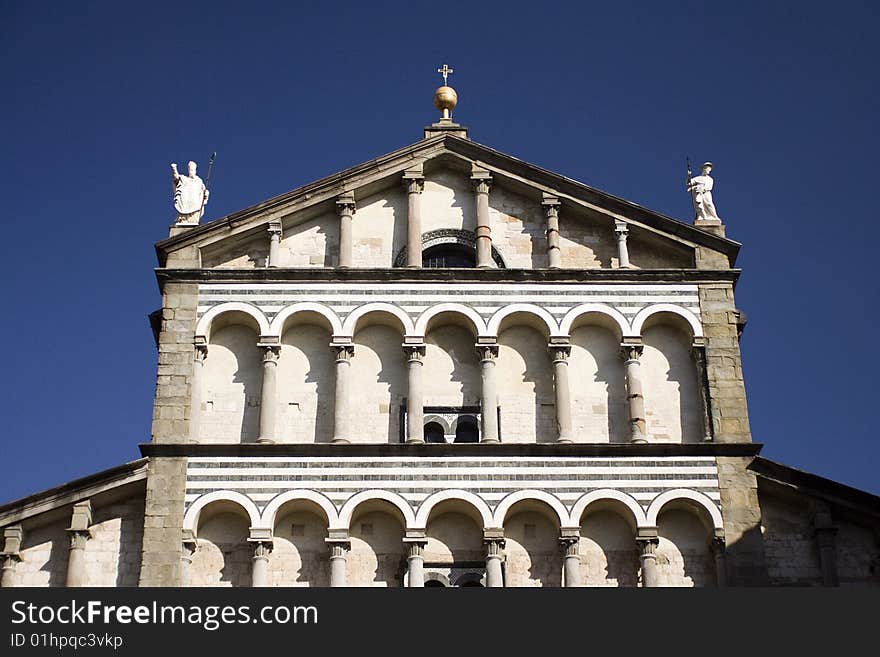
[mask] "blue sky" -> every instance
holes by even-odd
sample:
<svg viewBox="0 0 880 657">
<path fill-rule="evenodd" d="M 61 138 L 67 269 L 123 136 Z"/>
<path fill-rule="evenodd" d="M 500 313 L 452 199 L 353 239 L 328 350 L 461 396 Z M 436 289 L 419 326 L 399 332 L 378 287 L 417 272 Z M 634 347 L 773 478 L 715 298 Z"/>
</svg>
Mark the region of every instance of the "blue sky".
<svg viewBox="0 0 880 657">
<path fill-rule="evenodd" d="M 716 204 L 731 238 L 743 243 L 736 302 L 750 317 L 742 347 L 753 434 L 766 457 L 879 494 L 874 330 L 879 316 L 875 257 L 880 231 L 872 199 L 878 171 L 877 9 L 874 3 L 558 3 L 223 3 L 32 3 L 0 1 L 0 80 L 2 87 L 3 296 L 2 441 L 0 445 L 0 501 L 10 500 L 138 457 L 137 443 L 148 442 L 157 357 L 146 315 L 162 303 L 154 277 L 154 243 L 165 237 L 172 218 L 168 163 L 196 159 L 204 169 L 209 153 L 217 150 L 207 219 L 218 217 L 417 140 L 436 114 L 430 102 L 440 63 L 449 62 L 460 100 L 454 118 L 467 125 L 474 140 L 682 220 L 692 215 L 684 184 L 684 157 L 715 162 Z"/>
</svg>

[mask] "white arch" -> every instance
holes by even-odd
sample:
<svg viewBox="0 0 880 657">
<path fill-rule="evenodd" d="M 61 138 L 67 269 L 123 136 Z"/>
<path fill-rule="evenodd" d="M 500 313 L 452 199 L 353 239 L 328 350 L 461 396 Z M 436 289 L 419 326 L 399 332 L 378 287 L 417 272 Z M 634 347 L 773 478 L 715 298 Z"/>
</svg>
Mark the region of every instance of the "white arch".
<svg viewBox="0 0 880 657">
<path fill-rule="evenodd" d="M 627 507 L 633 515 L 633 519 L 637 527 L 652 526 L 647 521 L 645 512 L 639 503 L 630 495 L 621 491 L 613 489 L 598 489 L 585 494 L 578 499 L 573 506 L 570 514 L 572 525 L 580 525 L 582 520 L 583 515 L 588 507 L 592 504 L 604 500 L 612 500 L 620 503 Z"/>
<path fill-rule="evenodd" d="M 683 499 L 689 500 L 703 507 L 708 513 L 713 523 L 714 528 L 723 530 L 723 518 L 717 506 L 704 494 L 700 492 L 688 489 L 673 489 L 662 493 L 652 500 L 647 511 L 647 521 L 650 526 L 656 526 L 658 517 L 660 512 L 665 505 L 671 501 Z"/>
<path fill-rule="evenodd" d="M 261 528 L 274 529 L 277 512 L 285 503 L 296 500 L 303 500 L 312 502 L 321 508 L 327 516 L 329 526 L 334 526 L 338 520 L 338 513 L 334 504 L 324 495 L 316 491 L 304 489 L 296 489 L 279 494 L 270 501 L 264 509 L 261 518 Z"/>
<path fill-rule="evenodd" d="M 260 335 L 265 335 L 269 333 L 270 329 L 268 320 L 261 310 L 257 307 L 251 304 L 240 302 L 227 302 L 214 306 L 201 317 L 196 326 L 195 335 L 200 336 L 205 336 L 210 340 L 210 331 L 213 321 L 220 315 L 230 312 L 240 312 L 248 315 L 256 321 L 259 327 L 259 331 Z"/>
<path fill-rule="evenodd" d="M 521 501 L 526 500 L 533 500 L 545 503 L 554 511 L 559 521 L 560 527 L 568 526 L 569 520 L 569 514 L 567 509 L 563 503 L 555 496 L 545 491 L 530 489 L 524 489 L 509 494 L 502 499 L 496 507 L 493 517 L 494 526 L 502 528 L 507 514 L 512 506 Z"/>
<path fill-rule="evenodd" d="M 379 489 L 375 490 L 364 490 L 354 495 L 345 502 L 340 510 L 338 518 L 335 525 L 331 523 L 331 529 L 349 529 L 354 510 L 362 503 L 372 500 L 382 500 L 390 503 L 400 510 L 404 518 L 406 528 L 414 527 L 415 516 L 412 508 L 406 500 L 398 494 L 387 490 Z"/>
<path fill-rule="evenodd" d="M 499 328 L 503 320 L 508 316 L 515 313 L 524 313 L 534 315 L 544 323 L 547 327 L 551 336 L 561 335 L 555 320 L 549 312 L 545 309 L 533 304 L 519 303 L 515 303 L 503 307 L 497 311 L 493 315 L 490 319 L 487 326 L 487 335 L 496 336 L 497 338 Z"/>
<path fill-rule="evenodd" d="M 260 513 L 255 503 L 248 497 L 238 492 L 226 490 L 220 490 L 202 495 L 193 502 L 187 510 L 183 520 L 183 528 L 197 533 L 199 516 L 203 508 L 214 502 L 226 501 L 238 504 L 248 514 L 251 527 L 260 527 Z"/>
<path fill-rule="evenodd" d="M 630 335 L 631 327 L 624 315 L 614 308 L 605 304 L 595 303 L 585 303 L 577 306 L 568 311 L 560 323 L 560 333 L 570 335 L 572 325 L 577 318 L 583 315 L 591 313 L 596 313 L 606 316 L 618 326 L 621 332 L 621 336 L 626 336 Z"/>
<path fill-rule="evenodd" d="M 416 321 L 414 330 L 416 335 L 424 337 L 429 322 L 432 318 L 441 313 L 448 312 L 465 316 L 472 324 L 475 331 L 475 336 L 484 335 L 486 331 L 486 324 L 482 317 L 473 308 L 463 304 L 453 303 L 442 303 L 430 307 L 423 312 Z"/>
<path fill-rule="evenodd" d="M 322 304 L 313 302 L 299 302 L 284 308 L 276 315 L 271 324 L 269 330 L 269 335 L 281 337 L 286 320 L 294 314 L 302 312 L 314 312 L 324 317 L 330 324 L 332 334 L 342 333 L 342 323 L 338 316 L 328 307 Z"/>
<path fill-rule="evenodd" d="M 365 315 L 372 312 L 383 312 L 397 317 L 402 322 L 404 335 L 411 335 L 413 332 L 413 324 L 408 314 L 399 307 L 392 304 L 379 302 L 374 302 L 363 305 L 356 308 L 348 315 L 342 325 L 341 334 L 345 336 L 352 336 L 356 330 L 359 319 Z"/>
<path fill-rule="evenodd" d="M 697 317 L 690 311 L 685 308 L 672 304 L 662 303 L 648 306 L 639 311 L 634 318 L 632 324 L 632 335 L 636 336 L 640 336 L 644 322 L 651 316 L 658 313 L 670 313 L 678 315 L 686 320 L 690 326 L 694 337 L 702 337 L 703 335 L 701 323 Z"/>
<path fill-rule="evenodd" d="M 468 503 L 474 507 L 481 516 L 483 523 L 483 528 L 492 527 L 493 518 L 491 510 L 485 500 L 474 493 L 459 489 L 451 489 L 436 492 L 425 499 L 421 504 L 416 515 L 414 527 L 419 528 L 425 528 L 432 509 L 438 504 L 445 501 L 454 499 Z"/>
</svg>

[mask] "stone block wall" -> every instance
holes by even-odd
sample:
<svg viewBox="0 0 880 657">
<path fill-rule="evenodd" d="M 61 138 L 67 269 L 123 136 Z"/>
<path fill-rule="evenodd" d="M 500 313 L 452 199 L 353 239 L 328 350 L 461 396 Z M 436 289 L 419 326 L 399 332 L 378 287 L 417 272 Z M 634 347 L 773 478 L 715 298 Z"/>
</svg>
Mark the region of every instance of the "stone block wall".
<svg viewBox="0 0 880 657">
<path fill-rule="evenodd" d="M 182 547 L 182 532 L 186 483 L 186 459 L 174 457 L 152 457 L 149 462 L 145 502 L 142 561 L 139 585 L 144 586 L 178 586 L 180 582 L 180 566 Z"/>
<path fill-rule="evenodd" d="M 91 539 L 87 541 L 85 549 L 85 561 L 86 567 L 85 586 L 138 586 L 142 556 L 144 505 L 144 498 L 138 497 L 112 504 L 94 510 L 91 528 Z"/>
</svg>

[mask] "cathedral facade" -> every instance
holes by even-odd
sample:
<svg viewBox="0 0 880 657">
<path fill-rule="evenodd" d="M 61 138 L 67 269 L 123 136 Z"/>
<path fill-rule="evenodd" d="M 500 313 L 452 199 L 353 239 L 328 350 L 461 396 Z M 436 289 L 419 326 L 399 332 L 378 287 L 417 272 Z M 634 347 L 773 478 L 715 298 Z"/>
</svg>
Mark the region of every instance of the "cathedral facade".
<svg viewBox="0 0 880 657">
<path fill-rule="evenodd" d="M 434 96 L 442 115 L 416 143 L 228 216 L 199 224 L 207 194 L 191 163 L 189 180 L 173 171 L 189 202 L 167 238 L 156 245 L 162 308 L 151 316 L 159 352 L 151 442 L 140 445 L 142 459 L 0 506 L 4 586 L 621 586 L 880 585 L 880 498 L 762 458 L 750 432 L 738 339 L 745 323 L 734 297 L 738 243 L 729 239 L 711 200 L 711 165 L 694 181 L 695 219 L 684 223 L 478 144 L 449 116 L 457 96 L 445 85 Z"/>
</svg>

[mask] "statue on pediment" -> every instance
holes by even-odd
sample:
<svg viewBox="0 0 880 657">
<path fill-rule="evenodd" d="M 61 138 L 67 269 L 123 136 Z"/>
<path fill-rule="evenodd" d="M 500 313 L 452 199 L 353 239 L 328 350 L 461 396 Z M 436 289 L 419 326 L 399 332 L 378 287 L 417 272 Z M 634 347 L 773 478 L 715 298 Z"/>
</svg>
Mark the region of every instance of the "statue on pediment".
<svg viewBox="0 0 880 657">
<path fill-rule="evenodd" d="M 209 192 L 204 182 L 197 174 L 197 164 L 193 161 L 188 161 L 188 175 L 181 175 L 178 171 L 176 163 L 171 163 L 172 176 L 174 188 L 173 200 L 177 215 L 176 224 L 197 225 L 204 212 L 204 208 L 208 200 Z"/>
<path fill-rule="evenodd" d="M 709 175 L 713 166 L 711 162 L 705 162 L 701 168 L 701 175 L 692 177 L 690 175 L 690 169 L 688 172 L 687 191 L 691 194 L 695 212 L 695 221 L 703 221 L 720 222 L 721 220 L 717 213 L 712 196 L 712 192 L 714 185 L 713 178 Z"/>
</svg>

